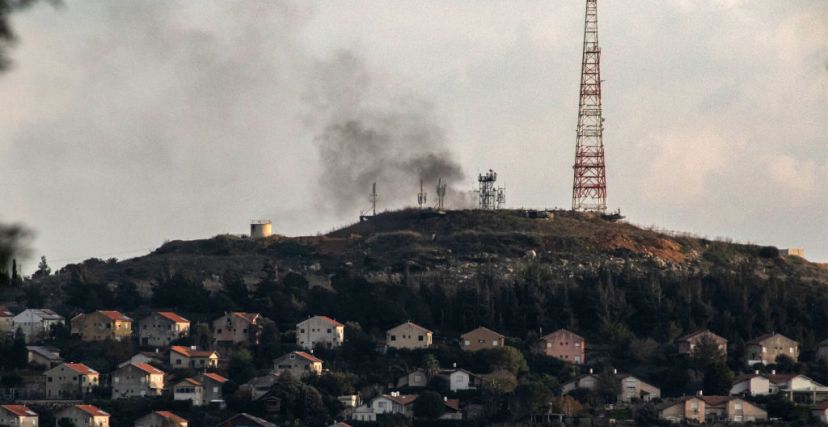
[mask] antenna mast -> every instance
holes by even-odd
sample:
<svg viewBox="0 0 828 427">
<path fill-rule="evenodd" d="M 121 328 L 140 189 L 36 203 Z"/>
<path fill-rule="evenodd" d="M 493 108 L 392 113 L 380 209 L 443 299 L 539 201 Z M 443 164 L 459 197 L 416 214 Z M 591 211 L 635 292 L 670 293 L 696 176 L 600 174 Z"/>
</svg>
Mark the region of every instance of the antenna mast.
<svg viewBox="0 0 828 427">
<path fill-rule="evenodd" d="M 572 198 L 572 209 L 578 211 L 595 211 L 604 212 L 606 208 L 606 178 L 603 141 L 602 142 L 603 128 L 600 67 L 600 48 L 598 42 L 597 0 L 586 0 L 586 7 L 579 108 Z"/>
<path fill-rule="evenodd" d="M 438 199 L 436 208 L 439 210 L 444 210 L 444 201 L 446 193 L 447 184 L 442 181 L 442 178 L 439 178 L 436 190 L 437 195 Z"/>
<path fill-rule="evenodd" d="M 378 198 L 377 193 L 376 187 L 376 183 L 375 181 L 372 185 L 372 192 L 370 196 L 370 201 L 372 205 L 372 216 L 376 216 L 376 206 Z"/>
<path fill-rule="evenodd" d="M 424 191 L 423 186 L 423 181 L 421 178 L 420 183 L 420 191 L 418 194 L 418 202 L 420 209 L 423 209 L 427 202 L 427 193 Z"/>
</svg>

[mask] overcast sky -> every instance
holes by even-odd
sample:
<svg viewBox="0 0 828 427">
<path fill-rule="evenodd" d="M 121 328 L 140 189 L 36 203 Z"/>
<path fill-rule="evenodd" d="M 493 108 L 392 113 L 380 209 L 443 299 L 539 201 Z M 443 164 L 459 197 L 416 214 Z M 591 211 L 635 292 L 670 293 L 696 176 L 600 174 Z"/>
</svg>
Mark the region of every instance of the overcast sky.
<svg viewBox="0 0 828 427">
<path fill-rule="evenodd" d="M 168 240 L 205 238 L 222 233 L 246 233 L 251 218 L 272 218 L 275 232 L 290 235 L 313 234 L 356 220 L 370 188 L 358 188 L 376 172 L 383 208 L 416 203 L 417 176 L 393 171 L 433 155 L 463 171 L 465 180 L 454 175 L 453 192 L 474 189 L 476 173 L 493 168 L 506 188 L 508 207 L 566 207 L 570 205 L 584 8 L 583 0 L 483 1 L 81 1 L 69 1 L 59 8 L 42 3 L 13 17 L 20 41 L 11 53 L 16 65 L 0 77 L 0 220 L 26 222 L 35 232 L 34 255 L 46 254 L 54 267 L 94 256 L 125 258 L 140 255 Z M 822 0 L 600 0 L 599 9 L 609 207 L 620 208 L 632 223 L 781 247 L 804 247 L 809 259 L 828 262 L 828 2 Z M 343 123 L 357 122 L 364 133 L 347 133 L 355 140 L 339 139 Z M 366 134 L 374 136 L 371 145 L 353 147 Z"/>
</svg>

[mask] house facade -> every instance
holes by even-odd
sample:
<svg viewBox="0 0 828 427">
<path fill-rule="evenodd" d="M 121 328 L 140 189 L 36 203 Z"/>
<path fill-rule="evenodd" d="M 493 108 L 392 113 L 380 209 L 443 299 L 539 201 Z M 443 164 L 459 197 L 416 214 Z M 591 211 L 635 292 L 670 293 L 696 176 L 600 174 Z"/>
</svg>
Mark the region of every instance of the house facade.
<svg viewBox="0 0 828 427">
<path fill-rule="evenodd" d="M 213 321 L 212 325 L 213 329 L 213 338 L 215 342 L 228 344 L 251 343 L 258 344 L 259 336 L 259 325 L 262 319 L 258 313 L 235 312 L 231 312 Z"/>
<path fill-rule="evenodd" d="M 799 355 L 799 343 L 789 338 L 777 333 L 772 333 L 761 336 L 746 343 L 745 354 L 747 365 L 751 366 L 757 363 L 766 364 L 776 363 L 777 357 L 784 355 L 797 362 Z"/>
<path fill-rule="evenodd" d="M 137 427 L 188 427 L 188 421 L 185 419 L 169 411 L 155 411 L 136 420 L 134 426 Z"/>
<path fill-rule="evenodd" d="M 471 331 L 462 334 L 460 338 L 460 346 L 463 351 L 473 351 L 497 348 L 504 346 L 505 337 L 501 334 L 484 327 L 479 327 Z"/>
<path fill-rule="evenodd" d="M 78 399 L 84 396 L 92 393 L 93 389 L 99 385 L 100 378 L 100 374 L 96 371 L 81 363 L 63 363 L 49 370 L 45 371 L 43 375 L 46 379 L 46 399 Z"/>
<path fill-rule="evenodd" d="M 456 369 L 442 373 L 448 378 L 449 387 L 452 392 L 470 390 L 474 390 L 478 388 L 481 382 L 479 378 L 472 373 L 462 369 Z"/>
<path fill-rule="evenodd" d="M 824 401 L 817 405 L 811 409 L 811 416 L 819 422 L 823 424 L 828 424 L 828 401 Z"/>
<path fill-rule="evenodd" d="M 203 373 L 196 378 L 202 385 L 204 390 L 203 393 L 203 404 L 218 403 L 224 403 L 222 387 L 228 380 L 228 379 L 220 375 L 213 373 Z"/>
<path fill-rule="evenodd" d="M 168 312 L 155 312 L 144 318 L 139 321 L 138 326 L 139 343 L 143 346 L 150 346 L 165 347 L 174 341 L 185 337 L 189 334 L 190 324 L 188 320 L 173 312 Z"/>
<path fill-rule="evenodd" d="M 399 349 L 420 349 L 429 348 L 432 344 L 433 335 L 432 331 L 411 322 L 406 322 L 388 330 L 386 334 L 386 343 L 387 347 Z"/>
<path fill-rule="evenodd" d="M 111 376 L 112 394 L 112 399 L 153 396 L 160 396 L 164 388 L 164 372 L 148 364 L 136 363 L 130 363 L 119 368 L 113 372 Z"/>
<path fill-rule="evenodd" d="M 200 370 L 218 367 L 219 359 L 217 352 L 208 350 L 198 350 L 194 347 L 172 346 L 169 353 L 170 365 L 174 368 L 190 368 Z"/>
<path fill-rule="evenodd" d="M 13 323 L 14 314 L 4 306 L 0 306 L 0 335 L 14 332 Z"/>
<path fill-rule="evenodd" d="M 561 393 L 566 394 L 577 389 L 586 389 L 593 390 L 596 386 L 598 382 L 598 378 L 591 373 L 589 374 L 581 375 L 572 380 L 568 382 L 563 384 L 561 388 Z"/>
<path fill-rule="evenodd" d="M 311 350 L 318 345 L 328 349 L 337 348 L 343 344 L 344 340 L 344 325 L 341 323 L 327 316 L 314 316 L 303 321 L 296 325 L 296 340 L 298 345 L 305 350 Z"/>
<path fill-rule="evenodd" d="M 401 414 L 409 418 L 413 418 L 413 404 L 417 397 L 416 395 L 403 395 L 398 392 L 392 392 L 389 394 L 384 394 L 374 398 L 368 403 L 359 407 L 352 413 L 351 418 L 356 421 L 360 421 L 375 422 L 377 415 L 386 414 Z"/>
<path fill-rule="evenodd" d="M 689 396 L 691 397 L 684 397 L 675 401 L 662 404 L 659 408 L 659 418 L 668 421 L 678 423 L 690 422 L 695 423 L 705 423 L 706 402 L 698 397 Z"/>
<path fill-rule="evenodd" d="M 402 388 L 406 387 L 413 388 L 425 388 L 428 384 L 429 378 L 428 373 L 424 370 L 419 368 L 399 378 L 396 384 L 396 388 Z"/>
<path fill-rule="evenodd" d="M 729 393 L 730 395 L 753 396 L 757 396 L 770 394 L 770 379 L 757 373 L 738 376 L 734 381 Z"/>
<path fill-rule="evenodd" d="M 654 399 L 661 399 L 661 390 L 655 386 L 630 375 L 623 375 L 618 378 L 620 385 L 620 392 L 616 401 L 628 403 L 637 400 L 648 402 Z"/>
<path fill-rule="evenodd" d="M 705 403 L 705 422 L 711 423 L 720 422 L 727 422 L 740 423 L 747 422 L 766 421 L 768 417 L 766 411 L 753 404 L 735 396 L 702 396 L 700 397 Z"/>
<path fill-rule="evenodd" d="M 48 369 L 63 363 L 63 361 L 60 356 L 59 349 L 49 346 L 27 346 L 28 358 L 29 363 L 41 366 Z"/>
<path fill-rule="evenodd" d="M 215 427 L 279 427 L 275 424 L 255 416 L 245 413 L 241 413 L 235 415 L 228 419 L 220 423 Z"/>
<path fill-rule="evenodd" d="M 54 327 L 65 324 L 65 319 L 50 309 L 27 309 L 12 318 L 12 330 L 16 331 L 21 330 L 25 337 L 27 343 L 36 342 L 48 337 Z"/>
<path fill-rule="evenodd" d="M 727 340 L 724 338 L 708 330 L 700 330 L 681 337 L 676 340 L 679 354 L 692 355 L 700 344 L 706 341 L 712 342 L 723 355 L 727 355 Z"/>
<path fill-rule="evenodd" d="M 535 348 L 537 352 L 550 356 L 569 363 L 580 364 L 584 363 L 585 359 L 585 342 L 584 338 L 570 331 L 564 329 L 560 329 L 556 331 L 541 337 Z"/>
<path fill-rule="evenodd" d="M 71 319 L 71 325 L 72 333 L 80 336 L 83 341 L 100 341 L 109 340 L 120 341 L 125 339 L 129 339 L 132 335 L 132 319 L 125 315 L 117 311 L 111 310 L 99 310 L 91 313 L 80 314 Z"/>
<path fill-rule="evenodd" d="M 193 406 L 200 406 L 204 404 L 204 387 L 202 383 L 196 379 L 192 378 L 186 378 L 173 385 L 173 399 L 177 401 L 183 401 L 190 400 Z"/>
<path fill-rule="evenodd" d="M 282 372 L 286 372 L 295 378 L 298 379 L 307 374 L 312 375 L 321 375 L 323 367 L 323 362 L 319 359 L 308 353 L 300 351 L 294 351 L 274 360 L 274 372 L 278 373 Z"/>
<path fill-rule="evenodd" d="M 33 411 L 24 405 L 12 404 L 0 405 L 0 426 L 23 427 L 38 427 L 38 414 Z"/>
<path fill-rule="evenodd" d="M 60 411 L 55 414 L 55 419 L 58 426 L 61 419 L 68 419 L 76 427 L 109 427 L 110 414 L 92 405 L 84 405 L 71 406 Z"/>
<path fill-rule="evenodd" d="M 828 387 L 827 387 L 804 375 L 798 374 L 777 374 L 774 370 L 768 377 L 770 384 L 769 386 L 771 394 L 783 394 L 787 400 L 812 403 L 816 401 L 828 400 Z"/>
</svg>

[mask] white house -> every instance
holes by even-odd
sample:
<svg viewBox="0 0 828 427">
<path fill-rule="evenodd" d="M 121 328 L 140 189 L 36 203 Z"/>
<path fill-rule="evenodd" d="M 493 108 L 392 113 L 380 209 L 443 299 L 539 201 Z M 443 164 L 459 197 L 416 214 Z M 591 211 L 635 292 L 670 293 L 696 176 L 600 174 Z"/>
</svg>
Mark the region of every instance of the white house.
<svg viewBox="0 0 828 427">
<path fill-rule="evenodd" d="M 304 349 L 308 350 L 312 350 L 315 346 L 319 345 L 329 349 L 340 347 L 344 341 L 344 325 L 341 323 L 327 316 L 314 316 L 301 322 L 296 325 L 296 340 L 298 345 Z"/>
<path fill-rule="evenodd" d="M 50 309 L 27 309 L 12 318 L 12 327 L 14 331 L 21 330 L 25 337 L 27 343 L 34 342 L 47 337 L 48 335 L 55 326 L 65 324 L 65 319 Z"/>
<path fill-rule="evenodd" d="M 190 400 L 194 406 L 200 406 L 204 404 L 204 387 L 201 382 L 193 378 L 185 378 L 173 386 L 173 399 L 177 401 L 183 401 Z"/>
<path fill-rule="evenodd" d="M 454 392 L 464 390 L 473 390 L 477 388 L 475 381 L 477 377 L 472 373 L 462 369 L 457 369 L 448 372 L 449 386 L 451 391 Z"/>
<path fill-rule="evenodd" d="M 402 395 L 397 392 L 392 392 L 389 394 L 384 394 L 374 398 L 368 403 L 359 407 L 352 413 L 351 418 L 357 421 L 363 421 L 376 422 L 376 415 L 385 414 L 401 414 L 407 417 L 413 417 L 413 404 L 417 397 L 416 395 Z"/>
<path fill-rule="evenodd" d="M 736 395 L 753 396 L 766 395 L 770 393 L 770 381 L 767 377 L 760 375 L 758 371 L 752 374 L 741 375 L 734 380 L 732 387 L 729 392 L 730 395 Z"/>
</svg>

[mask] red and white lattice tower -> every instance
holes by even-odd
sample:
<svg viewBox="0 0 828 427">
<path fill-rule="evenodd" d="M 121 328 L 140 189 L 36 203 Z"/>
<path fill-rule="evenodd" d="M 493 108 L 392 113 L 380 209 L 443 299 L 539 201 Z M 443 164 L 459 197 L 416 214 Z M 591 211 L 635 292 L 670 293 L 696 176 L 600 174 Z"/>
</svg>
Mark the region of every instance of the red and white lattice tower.
<svg viewBox="0 0 828 427">
<path fill-rule="evenodd" d="M 586 0 L 586 11 L 580 89 L 580 97 L 577 133 L 572 201 L 572 209 L 579 211 L 597 211 L 602 212 L 606 210 L 606 182 L 604 150 L 602 138 L 603 128 L 600 65 L 600 49 L 598 41 L 597 8 L 597 0 Z"/>
</svg>

